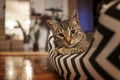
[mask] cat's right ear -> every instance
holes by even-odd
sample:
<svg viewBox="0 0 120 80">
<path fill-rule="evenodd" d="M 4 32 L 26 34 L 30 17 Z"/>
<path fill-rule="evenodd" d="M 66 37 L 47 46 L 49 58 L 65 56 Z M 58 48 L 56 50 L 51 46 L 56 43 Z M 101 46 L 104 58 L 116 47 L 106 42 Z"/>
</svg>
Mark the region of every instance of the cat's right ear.
<svg viewBox="0 0 120 80">
<path fill-rule="evenodd" d="M 70 21 L 75 24 L 79 25 L 78 13 L 76 9 L 74 9 L 74 12 L 73 10 L 72 14 L 70 18 Z"/>
<path fill-rule="evenodd" d="M 48 26 L 50 29 L 51 30 L 55 30 L 56 26 L 57 26 L 56 22 L 55 22 L 51 20 L 47 20 L 46 22 Z"/>
</svg>

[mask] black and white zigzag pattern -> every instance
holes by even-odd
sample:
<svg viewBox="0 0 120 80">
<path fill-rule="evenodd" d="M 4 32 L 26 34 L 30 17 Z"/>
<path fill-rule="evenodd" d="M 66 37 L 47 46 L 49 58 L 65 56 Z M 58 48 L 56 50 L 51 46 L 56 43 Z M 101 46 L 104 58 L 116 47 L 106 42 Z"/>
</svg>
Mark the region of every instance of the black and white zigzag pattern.
<svg viewBox="0 0 120 80">
<path fill-rule="evenodd" d="M 93 80 L 120 80 L 120 1 L 116 1 L 109 5 L 108 9 L 104 10 L 100 10 L 102 11 L 99 20 L 99 24 L 95 32 L 94 39 L 94 40 L 89 50 L 85 53 L 81 54 L 64 55 L 57 55 L 57 56 L 52 53 L 52 51 L 55 47 L 54 42 L 54 40 L 51 34 L 50 33 L 49 40 L 49 46 L 50 50 L 49 52 L 49 56 L 56 70 L 60 75 L 61 76 L 66 80 L 88 80 L 86 79 Z"/>
</svg>

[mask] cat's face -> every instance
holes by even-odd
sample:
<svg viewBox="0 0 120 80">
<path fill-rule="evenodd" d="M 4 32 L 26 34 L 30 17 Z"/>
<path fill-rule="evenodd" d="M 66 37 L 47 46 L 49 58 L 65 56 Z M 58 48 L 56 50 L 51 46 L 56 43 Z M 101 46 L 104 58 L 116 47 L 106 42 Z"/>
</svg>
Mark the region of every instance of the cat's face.
<svg viewBox="0 0 120 80">
<path fill-rule="evenodd" d="M 73 47 L 79 43 L 83 36 L 83 33 L 81 29 L 80 28 L 77 14 L 78 13 L 74 12 L 72 18 L 69 19 L 71 20 L 66 20 L 59 23 L 51 21 L 48 21 L 48 24 L 50 28 L 53 33 L 53 35 L 55 39 L 56 44 L 62 47 Z"/>
</svg>

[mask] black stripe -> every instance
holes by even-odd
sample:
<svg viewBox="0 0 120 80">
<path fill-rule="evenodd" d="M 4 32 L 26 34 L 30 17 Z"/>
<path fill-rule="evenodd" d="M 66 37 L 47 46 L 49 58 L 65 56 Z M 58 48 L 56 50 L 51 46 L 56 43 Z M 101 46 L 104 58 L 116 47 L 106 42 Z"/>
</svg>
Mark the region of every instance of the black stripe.
<svg viewBox="0 0 120 80">
<path fill-rule="evenodd" d="M 48 42 L 49 48 L 48 52 L 50 52 L 52 48 L 52 46 L 50 42 Z"/>
<path fill-rule="evenodd" d="M 101 66 L 95 61 L 97 57 L 101 52 L 103 49 L 104 51 L 104 48 L 110 40 L 112 37 L 114 33 L 110 30 L 104 27 L 103 25 L 99 24 L 99 26 L 97 28 L 100 33 L 103 34 L 104 38 L 103 39 L 100 43 L 95 51 L 91 57 L 90 60 L 91 63 L 98 73 L 107 80 L 113 80 L 113 79 L 107 72 L 103 70 Z"/>
<path fill-rule="evenodd" d="M 49 53 L 49 57 L 51 58 L 51 62 L 53 58 L 52 59 L 53 55 L 53 51 L 52 51 L 50 52 Z"/>
<path fill-rule="evenodd" d="M 56 55 L 54 58 L 54 60 L 57 71 L 59 71 L 58 67 L 57 66 L 57 58 L 61 55 Z"/>
<path fill-rule="evenodd" d="M 63 24 L 65 23 L 62 23 L 64 22 L 60 23 L 61 31 L 63 30 L 61 29 L 65 30 L 65 28 Z"/>
<path fill-rule="evenodd" d="M 89 48 L 86 52 L 79 60 L 79 61 L 81 64 L 81 66 L 83 70 L 87 77 L 87 80 L 94 80 L 94 79 L 88 71 L 85 65 L 83 60 L 84 58 L 88 53 L 88 52 L 90 49 L 93 43 L 91 43 Z"/>
<path fill-rule="evenodd" d="M 70 70 L 68 66 L 69 66 L 69 63 L 67 63 L 67 59 L 72 55 L 69 55 L 63 59 L 64 64 L 67 71 L 67 80 L 69 80 L 71 74 Z M 63 72 L 63 74 L 64 74 L 64 73 Z"/>
<path fill-rule="evenodd" d="M 61 22 L 60 25 L 62 28 L 62 29 L 67 30 L 68 26 L 69 26 L 68 21 L 69 20 L 65 20 Z"/>
<path fill-rule="evenodd" d="M 87 51 L 86 52 L 79 60 L 80 63 L 82 68 L 88 79 L 89 80 L 94 80 L 94 79 L 88 71 L 83 61 L 84 57 L 88 54 L 88 52 L 90 49 L 93 43 L 94 39 L 91 41 L 91 43 Z"/>
<path fill-rule="evenodd" d="M 52 62 L 53 64 L 56 69 L 57 69 L 56 65 L 55 64 L 55 58 L 57 55 L 56 56 L 53 52 L 51 56 Z"/>
<path fill-rule="evenodd" d="M 108 9 L 105 14 L 109 15 L 110 16 L 119 20 L 120 20 L 120 10 L 117 10 L 117 7 L 120 3 L 120 1 L 117 2 Z"/>
<path fill-rule="evenodd" d="M 53 35 L 49 37 L 48 41 L 49 41 L 53 38 L 55 37 Z"/>
<path fill-rule="evenodd" d="M 49 49 L 49 53 L 52 48 L 52 43 L 50 42 L 53 37 L 54 36 L 50 36 L 48 40 Z"/>
<path fill-rule="evenodd" d="M 64 71 L 63 70 L 61 65 L 60 60 L 64 55 L 60 55 L 60 57 L 58 59 L 58 65 L 61 71 L 61 73 L 58 73 L 63 77 L 62 75 Z M 55 58 L 55 60 L 56 60 L 56 59 Z"/>
<path fill-rule="evenodd" d="M 114 50 L 108 58 L 109 61 L 120 70 L 120 57 L 119 59 L 120 55 L 120 42 L 119 44 Z"/>
<path fill-rule="evenodd" d="M 55 61 L 54 59 L 58 56 L 56 55 L 54 55 L 53 51 L 51 51 L 51 53 L 50 53 L 49 54 L 50 57 L 52 62 L 55 63 L 54 65 L 58 71 L 58 67 L 57 69 Z M 52 35 L 50 38 L 49 36 L 49 42 L 48 43 L 50 47 L 49 52 L 50 52 L 51 49 L 52 49 L 52 44 L 51 46 L 52 43 L 50 42 L 53 37 Z M 53 44 L 54 44 L 55 43 L 53 43 Z"/>
<path fill-rule="evenodd" d="M 74 62 L 76 62 L 75 59 L 81 55 L 79 54 L 78 54 L 72 58 L 71 61 L 73 67 L 76 74 L 75 78 L 73 79 L 75 80 L 79 80 L 81 76 L 78 70 L 76 65 L 78 65 Z M 78 60 L 78 62 L 79 62 L 79 61 Z"/>
</svg>

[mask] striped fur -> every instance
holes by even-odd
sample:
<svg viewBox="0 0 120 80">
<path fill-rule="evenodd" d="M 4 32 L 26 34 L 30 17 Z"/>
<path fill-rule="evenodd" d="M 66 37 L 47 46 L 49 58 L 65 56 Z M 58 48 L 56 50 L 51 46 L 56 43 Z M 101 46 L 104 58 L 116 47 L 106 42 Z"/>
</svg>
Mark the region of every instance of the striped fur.
<svg viewBox="0 0 120 80">
<path fill-rule="evenodd" d="M 68 20 L 65 20 L 61 22 L 54 22 L 49 20 L 47 21 L 48 25 L 49 26 L 51 31 L 53 34 L 52 38 L 53 36 L 54 38 L 54 42 L 56 46 L 54 50 L 53 51 L 54 54 L 63 54 L 63 55 L 67 54 L 71 54 L 78 53 L 80 54 L 84 52 L 88 49 L 89 43 L 86 38 L 86 34 L 82 31 L 78 22 L 79 21 L 78 18 L 76 11 L 74 12 L 73 13 L 73 17 Z"/>
</svg>

